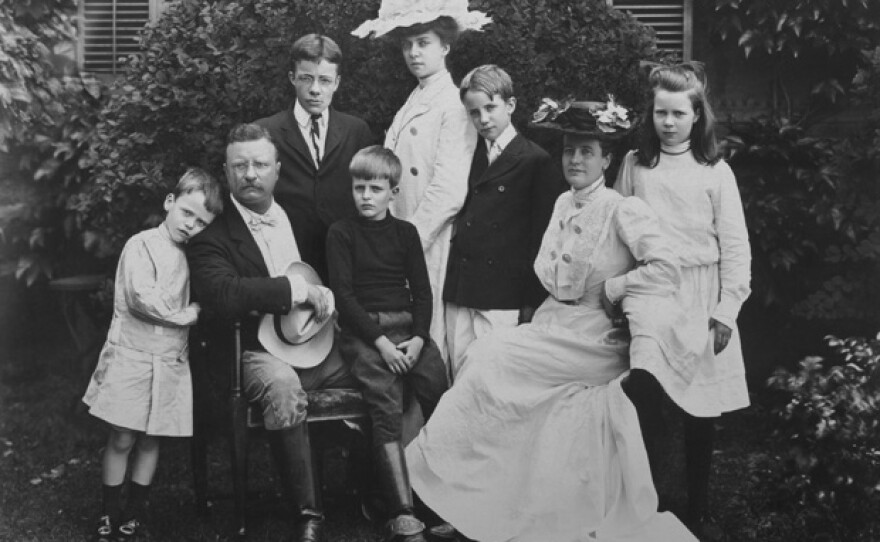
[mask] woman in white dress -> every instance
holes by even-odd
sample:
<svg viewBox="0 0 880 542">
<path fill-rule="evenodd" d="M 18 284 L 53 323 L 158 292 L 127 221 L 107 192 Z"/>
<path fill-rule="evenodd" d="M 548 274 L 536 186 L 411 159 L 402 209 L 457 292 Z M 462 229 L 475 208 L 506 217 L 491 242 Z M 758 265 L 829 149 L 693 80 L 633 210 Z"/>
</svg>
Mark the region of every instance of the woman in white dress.
<svg viewBox="0 0 880 542">
<path fill-rule="evenodd" d="M 563 170 L 572 189 L 559 197 L 534 268 L 550 295 L 529 324 L 493 333 L 471 344 L 455 385 L 444 395 L 430 421 L 406 450 L 412 485 L 425 504 L 466 536 L 483 542 L 508 541 L 560 542 L 581 541 L 681 541 L 696 540 L 671 513 L 657 513 L 657 501 L 635 409 L 620 386 L 629 366 L 629 334 L 615 319 L 626 314 L 631 335 L 656 339 L 662 351 L 675 346 L 664 314 L 679 280 L 675 258 L 660 232 L 655 215 L 640 199 L 624 197 L 605 186 L 604 172 L 610 161 L 609 144 L 628 130 L 627 112 L 611 103 L 577 102 L 567 107 L 541 108 L 534 124 L 564 133 Z"/>
</svg>

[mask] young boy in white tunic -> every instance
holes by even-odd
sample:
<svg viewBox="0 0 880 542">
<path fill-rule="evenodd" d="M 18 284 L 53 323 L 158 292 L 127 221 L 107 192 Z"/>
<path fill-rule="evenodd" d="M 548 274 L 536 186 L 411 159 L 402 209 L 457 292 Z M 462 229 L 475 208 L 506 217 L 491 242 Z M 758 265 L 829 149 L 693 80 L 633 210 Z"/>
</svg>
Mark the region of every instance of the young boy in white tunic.
<svg viewBox="0 0 880 542">
<path fill-rule="evenodd" d="M 136 234 L 127 242 L 120 257 L 115 278 L 114 311 L 107 339 L 83 400 L 90 408 L 90 413 L 110 424 L 110 433 L 102 461 L 102 510 L 95 534 L 98 541 L 134 539 L 137 532 L 158 458 L 158 436 L 192 436 L 192 390 L 188 356 L 188 328 L 197 321 L 199 305 L 189 301 L 189 272 L 182 245 L 208 225 L 222 210 L 221 187 L 213 177 L 201 169 L 194 168 L 187 171 L 164 201 L 165 219 L 159 226 Z M 130 455 L 137 448 L 131 463 L 131 480 L 124 511 L 121 505 L 122 490 Z"/>
</svg>

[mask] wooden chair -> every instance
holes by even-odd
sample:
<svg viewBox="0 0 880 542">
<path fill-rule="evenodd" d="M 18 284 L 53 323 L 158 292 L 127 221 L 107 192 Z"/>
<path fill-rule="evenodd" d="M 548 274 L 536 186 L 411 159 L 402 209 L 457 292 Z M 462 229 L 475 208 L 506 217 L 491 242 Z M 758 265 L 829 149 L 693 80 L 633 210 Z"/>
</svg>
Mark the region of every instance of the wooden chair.
<svg viewBox="0 0 880 542">
<path fill-rule="evenodd" d="M 247 489 L 248 435 L 250 429 L 262 428 L 262 418 L 259 410 L 242 395 L 241 330 L 240 322 L 234 324 L 234 352 L 227 399 L 230 411 L 230 459 L 233 482 L 234 514 L 237 535 L 242 538 L 247 534 L 245 517 Z M 360 392 L 355 389 L 318 389 L 308 392 L 308 413 L 307 422 L 310 426 L 316 423 L 341 420 L 357 420 L 368 418 L 366 407 Z M 191 450 L 196 508 L 199 513 L 206 513 L 208 508 L 207 431 L 204 421 L 204 408 L 198 408 L 199 398 L 196 397 L 196 420 Z M 207 352 L 207 346 L 202 338 L 198 340 L 201 352 Z M 198 364 L 194 364 L 194 383 L 196 378 Z M 315 457 L 319 457 L 320 451 L 314 450 Z M 199 363 L 208 362 L 203 358 Z"/>
</svg>

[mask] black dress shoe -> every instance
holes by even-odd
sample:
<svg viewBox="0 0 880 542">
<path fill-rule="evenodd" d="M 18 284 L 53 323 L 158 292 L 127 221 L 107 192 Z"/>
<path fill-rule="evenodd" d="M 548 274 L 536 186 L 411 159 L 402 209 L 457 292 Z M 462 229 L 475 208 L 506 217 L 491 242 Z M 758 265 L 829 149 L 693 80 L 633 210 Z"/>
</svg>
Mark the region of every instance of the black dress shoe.
<svg viewBox="0 0 880 542">
<path fill-rule="evenodd" d="M 305 516 L 295 527 L 293 536 L 290 542 L 323 542 L 323 527 L 324 521 L 323 517 Z"/>
</svg>

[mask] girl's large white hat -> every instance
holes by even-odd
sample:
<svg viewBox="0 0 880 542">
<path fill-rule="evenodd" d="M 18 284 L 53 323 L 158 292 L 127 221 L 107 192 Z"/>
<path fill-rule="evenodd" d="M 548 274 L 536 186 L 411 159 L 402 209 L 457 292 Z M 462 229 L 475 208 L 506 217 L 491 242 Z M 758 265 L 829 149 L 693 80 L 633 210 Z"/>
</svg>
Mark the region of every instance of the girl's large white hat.
<svg viewBox="0 0 880 542">
<path fill-rule="evenodd" d="M 471 30 L 481 30 L 483 26 L 492 22 L 492 18 L 479 11 L 468 11 L 468 0 L 383 0 L 380 6 L 377 19 L 366 21 L 353 31 L 352 35 L 363 38 L 368 36 L 379 37 L 395 29 L 433 21 L 442 16 L 449 16 L 457 22 L 460 31 Z"/>
</svg>

